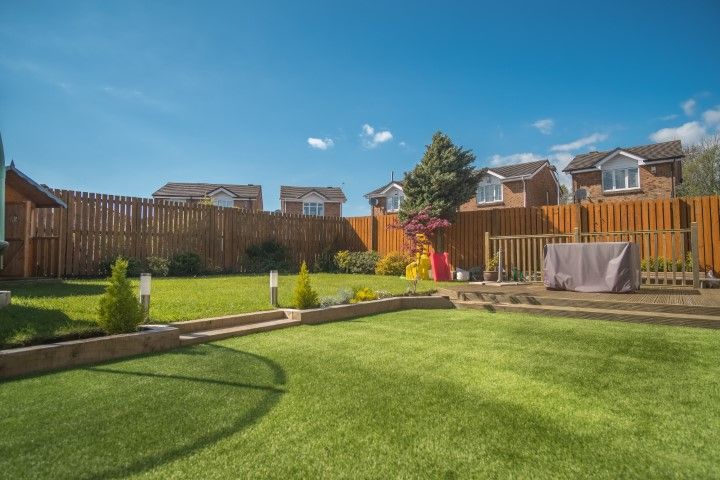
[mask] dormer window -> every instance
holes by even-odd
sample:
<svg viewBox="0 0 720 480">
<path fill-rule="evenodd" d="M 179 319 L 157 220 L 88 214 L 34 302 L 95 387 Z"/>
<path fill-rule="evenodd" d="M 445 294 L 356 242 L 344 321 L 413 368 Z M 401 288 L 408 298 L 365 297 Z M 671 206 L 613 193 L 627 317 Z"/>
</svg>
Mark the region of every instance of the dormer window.
<svg viewBox="0 0 720 480">
<path fill-rule="evenodd" d="M 214 198 L 211 203 L 215 206 L 221 207 L 230 208 L 234 206 L 234 202 L 232 199 L 220 198 Z"/>
<path fill-rule="evenodd" d="M 396 193 L 386 199 L 386 212 L 397 212 L 403 199 L 401 195 Z"/>
<path fill-rule="evenodd" d="M 324 216 L 324 203 L 316 202 L 303 202 L 303 211 L 304 215 L 315 216 Z"/>
<path fill-rule="evenodd" d="M 502 201 L 502 184 L 496 178 L 487 176 L 482 180 L 477 189 L 476 198 L 478 204 L 493 203 Z"/>
</svg>

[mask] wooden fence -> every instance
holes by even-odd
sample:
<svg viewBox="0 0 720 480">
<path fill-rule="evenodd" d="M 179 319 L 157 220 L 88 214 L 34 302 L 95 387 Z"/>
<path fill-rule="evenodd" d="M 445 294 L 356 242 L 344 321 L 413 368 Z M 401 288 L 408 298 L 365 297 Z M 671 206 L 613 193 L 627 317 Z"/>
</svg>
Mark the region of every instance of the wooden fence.
<svg viewBox="0 0 720 480">
<path fill-rule="evenodd" d="M 720 196 L 701 197 L 623 202 L 519 208 L 505 208 L 459 213 L 453 224 L 445 233 L 445 248 L 450 254 L 452 265 L 466 269 L 484 265 L 484 233 L 489 231 L 491 236 L 570 234 L 576 226 L 580 232 L 589 234 L 624 231 L 651 231 L 690 228 L 691 222 L 697 222 L 699 235 L 698 250 L 700 269 L 704 271 L 710 268 L 720 272 Z M 397 214 L 375 216 L 370 225 L 361 235 L 363 244 L 384 254 L 402 248 L 403 242 L 402 231 L 387 227 L 397 221 Z M 369 217 L 358 217 L 350 220 L 356 222 Z"/>
<path fill-rule="evenodd" d="M 33 273 L 37 276 L 80 276 L 96 274 L 99 262 L 121 255 L 143 258 L 150 256 L 169 257 L 176 253 L 188 251 L 198 252 L 208 270 L 242 271 L 242 260 L 246 247 L 271 239 L 287 246 L 295 263 L 305 260 L 311 262 L 325 248 L 332 247 L 353 250 L 373 249 L 383 254 L 404 248 L 403 232 L 391 226 L 398 221 L 395 214 L 371 217 L 323 218 L 261 212 L 197 205 L 181 205 L 140 198 L 57 190 L 56 194 L 67 203 L 68 209 L 37 209 L 32 220 Z M 689 228 L 692 221 L 698 223 L 698 252 L 700 268 L 720 271 L 720 196 L 677 199 L 521 208 L 508 208 L 459 213 L 454 223 L 444 234 L 444 244 L 454 266 L 466 269 L 484 264 L 484 233 L 494 236 L 572 234 L 575 227 L 587 234 L 623 231 L 651 231 Z"/>
<path fill-rule="evenodd" d="M 177 253 L 194 252 L 200 255 L 204 268 L 208 270 L 238 272 L 243 270 L 242 260 L 247 247 L 272 239 L 288 247 L 293 263 L 298 264 L 305 259 L 310 264 L 322 250 L 333 245 L 354 250 L 361 250 L 367 248 L 351 224 L 342 218 L 322 218 L 297 215 L 256 212 L 202 205 L 173 204 L 149 199 L 60 190 L 53 192 L 66 202 L 68 209 L 37 209 L 33 219 L 34 232 L 33 239 L 34 276 L 85 276 L 96 275 L 101 262 L 119 255 L 140 258 L 159 256 L 168 258 Z"/>
</svg>

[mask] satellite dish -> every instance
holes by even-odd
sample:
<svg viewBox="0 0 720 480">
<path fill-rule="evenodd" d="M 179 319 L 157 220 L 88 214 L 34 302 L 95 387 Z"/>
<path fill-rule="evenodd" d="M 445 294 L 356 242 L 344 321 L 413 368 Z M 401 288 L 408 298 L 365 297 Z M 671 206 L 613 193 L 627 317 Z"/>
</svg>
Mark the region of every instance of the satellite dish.
<svg viewBox="0 0 720 480">
<path fill-rule="evenodd" d="M 372 206 L 377 206 L 379 202 L 379 199 L 377 198 L 370 198 L 369 200 L 369 204 Z"/>
<path fill-rule="evenodd" d="M 586 199 L 587 197 L 587 190 L 583 188 L 582 188 L 575 190 L 574 196 L 576 201 L 579 202 Z"/>
</svg>

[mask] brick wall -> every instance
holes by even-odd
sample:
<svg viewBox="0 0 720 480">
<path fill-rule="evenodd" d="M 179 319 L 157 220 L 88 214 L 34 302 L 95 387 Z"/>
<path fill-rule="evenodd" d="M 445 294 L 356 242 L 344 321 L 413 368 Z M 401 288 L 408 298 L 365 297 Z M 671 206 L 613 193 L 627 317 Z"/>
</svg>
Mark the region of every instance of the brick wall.
<svg viewBox="0 0 720 480">
<path fill-rule="evenodd" d="M 544 168 L 531 179 L 525 181 L 525 185 L 527 189 L 527 206 L 557 205 L 557 187 L 551 172 L 548 168 Z M 506 182 L 502 184 L 503 192 L 503 201 L 490 204 L 477 204 L 476 197 L 474 196 L 460 207 L 459 211 L 472 211 L 496 208 L 511 207 L 523 207 L 525 200 L 523 190 L 523 182 L 519 180 L 518 181 Z"/>
<path fill-rule="evenodd" d="M 587 202 L 624 201 L 630 201 L 642 199 L 655 199 L 672 198 L 675 180 L 673 173 L 672 163 L 663 163 L 654 166 L 656 170 L 653 174 L 651 170 L 652 165 L 643 165 L 639 167 L 640 181 L 640 188 L 636 190 L 615 193 L 602 191 L 602 175 L 600 171 L 578 173 L 573 175 L 573 191 L 584 187 L 588 193 Z"/>
<path fill-rule="evenodd" d="M 303 202 L 299 201 L 284 201 L 283 213 L 299 214 L 303 214 Z M 324 204 L 325 216 L 330 217 L 337 217 L 341 216 L 341 204 L 338 202 L 325 202 Z"/>
<path fill-rule="evenodd" d="M 373 216 L 381 215 L 386 213 L 385 208 L 386 210 L 386 197 L 378 197 L 377 200 L 378 201 L 377 205 L 372 206 L 372 207 L 371 211 Z"/>
</svg>

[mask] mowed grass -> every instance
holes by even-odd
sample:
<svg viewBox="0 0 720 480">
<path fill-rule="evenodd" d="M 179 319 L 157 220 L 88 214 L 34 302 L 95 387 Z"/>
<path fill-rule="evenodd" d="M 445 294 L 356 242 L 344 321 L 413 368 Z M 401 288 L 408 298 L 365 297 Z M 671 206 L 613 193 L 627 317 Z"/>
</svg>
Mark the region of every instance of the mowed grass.
<svg viewBox="0 0 720 480">
<path fill-rule="evenodd" d="M 107 284 L 105 279 L 91 280 L 67 280 L 0 282 L 0 289 L 12 291 L 12 305 L 0 310 L 0 348 L 26 345 L 64 337 L 87 336 L 101 333 L 97 324 L 99 299 Z M 230 275 L 192 278 L 157 278 L 152 281 L 151 302 L 151 322 L 164 323 L 263 310 L 272 308 L 269 302 L 269 280 L 267 275 Z M 403 278 L 369 275 L 325 274 L 313 274 L 311 278 L 313 286 L 320 295 L 335 295 L 339 289 L 349 287 L 366 287 L 398 294 L 404 293 L 409 285 Z M 281 306 L 290 307 L 292 300 L 292 293 L 297 277 L 293 275 L 281 275 L 279 281 L 279 299 Z M 435 288 L 433 281 L 421 281 L 418 290 L 430 290 Z M 137 278 L 132 283 L 137 291 Z"/>
<path fill-rule="evenodd" d="M 720 469 L 720 332 L 710 330 L 448 310 L 399 312 L 318 326 L 302 326 L 111 363 L 0 383 L 0 472 L 8 478 L 251 478 L 719 478 Z"/>
</svg>

